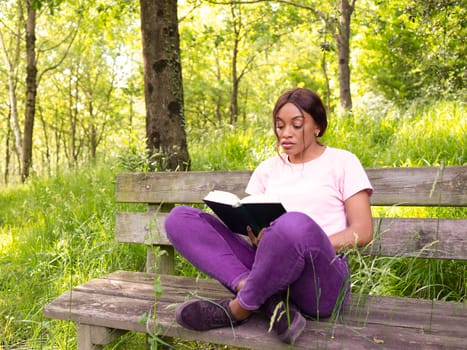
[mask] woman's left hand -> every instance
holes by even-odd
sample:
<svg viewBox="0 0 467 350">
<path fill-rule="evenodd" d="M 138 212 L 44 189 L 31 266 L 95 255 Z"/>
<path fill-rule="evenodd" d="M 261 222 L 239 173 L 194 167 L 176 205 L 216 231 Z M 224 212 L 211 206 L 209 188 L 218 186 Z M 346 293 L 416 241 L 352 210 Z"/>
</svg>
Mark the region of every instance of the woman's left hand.
<svg viewBox="0 0 467 350">
<path fill-rule="evenodd" d="M 247 230 L 248 236 L 252 245 L 255 247 L 257 247 L 264 233 L 264 228 L 262 229 L 258 235 L 259 236 L 255 236 L 250 226 L 247 226 Z"/>
</svg>

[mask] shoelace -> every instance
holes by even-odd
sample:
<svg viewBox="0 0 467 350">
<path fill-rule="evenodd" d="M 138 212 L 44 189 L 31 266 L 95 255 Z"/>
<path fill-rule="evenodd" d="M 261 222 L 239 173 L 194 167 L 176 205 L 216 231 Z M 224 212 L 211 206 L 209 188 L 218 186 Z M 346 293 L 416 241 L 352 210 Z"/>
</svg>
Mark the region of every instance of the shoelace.
<svg viewBox="0 0 467 350">
<path fill-rule="evenodd" d="M 228 304 L 224 302 L 225 303 L 218 303 L 213 301 L 209 301 L 210 304 L 206 304 L 202 309 L 202 312 L 205 317 L 206 322 L 214 327 L 218 326 L 233 325 L 237 322 L 233 319 L 228 310 Z"/>
</svg>

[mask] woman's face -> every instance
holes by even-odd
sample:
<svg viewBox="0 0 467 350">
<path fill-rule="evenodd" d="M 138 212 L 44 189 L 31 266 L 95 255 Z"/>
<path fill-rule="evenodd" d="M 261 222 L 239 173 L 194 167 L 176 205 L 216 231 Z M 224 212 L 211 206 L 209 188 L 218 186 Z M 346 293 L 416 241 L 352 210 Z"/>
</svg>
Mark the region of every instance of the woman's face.
<svg viewBox="0 0 467 350">
<path fill-rule="evenodd" d="M 319 128 L 310 114 L 303 112 L 291 103 L 286 103 L 278 112 L 275 119 L 275 129 L 278 139 L 279 144 L 288 156 L 290 162 L 295 163 L 301 163 L 315 158 L 318 144 L 316 140 L 316 135 L 319 134 Z"/>
</svg>

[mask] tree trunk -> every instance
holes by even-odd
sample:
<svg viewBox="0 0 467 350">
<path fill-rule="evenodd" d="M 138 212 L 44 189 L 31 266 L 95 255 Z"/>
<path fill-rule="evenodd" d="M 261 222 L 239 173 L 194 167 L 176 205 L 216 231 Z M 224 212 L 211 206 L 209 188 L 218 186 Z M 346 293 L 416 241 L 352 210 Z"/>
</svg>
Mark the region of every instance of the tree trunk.
<svg viewBox="0 0 467 350">
<path fill-rule="evenodd" d="M 7 47 L 3 33 L 0 29 L 0 41 L 6 68 L 7 66 L 9 101 L 9 110 L 8 135 L 13 131 L 14 141 L 14 148 L 18 161 L 19 174 L 22 174 L 23 145 L 23 141 L 18 112 L 18 104 L 16 88 L 17 88 L 18 76 L 18 70 L 20 58 L 21 44 L 21 29 L 24 24 L 21 19 L 24 17 L 22 4 L 19 0 L 17 3 L 17 15 L 18 19 L 15 31 L 13 35 L 15 39 L 11 42 L 11 46 Z M 8 171 L 9 159 L 6 169 L 6 173 Z M 7 150 L 7 154 L 10 148 L 8 145 Z M 9 143 L 8 137 L 7 135 L 7 142 Z"/>
<path fill-rule="evenodd" d="M 222 115 L 221 111 L 222 105 L 222 95 L 219 90 L 219 92 L 217 95 L 216 105 L 215 112 L 218 125 L 222 125 Z M 216 53 L 216 63 L 217 81 L 219 85 L 220 87 L 221 85 L 221 71 L 219 59 L 218 55 Z"/>
<path fill-rule="evenodd" d="M 354 0 L 351 5 L 348 0 L 341 0 L 339 3 L 339 18 L 338 33 L 336 33 L 336 38 L 338 54 L 338 69 L 340 93 L 340 104 L 344 111 L 350 111 L 352 107 L 352 103 L 350 85 L 350 65 L 349 61 L 350 51 L 350 30 L 351 18 L 354 8 Z"/>
<path fill-rule="evenodd" d="M 327 110 L 330 111 L 331 105 L 331 99 L 330 101 L 331 96 L 330 81 L 327 69 L 327 65 L 326 54 L 327 53 L 326 48 L 322 48 L 322 54 L 321 65 L 326 84 L 326 98 L 325 96 Z"/>
<path fill-rule="evenodd" d="M 232 86 L 230 106 L 230 124 L 236 124 L 238 117 L 238 101 L 239 79 L 237 71 L 238 50 L 240 39 L 240 33 L 242 25 L 241 20 L 241 14 L 236 13 L 234 5 L 232 3 L 231 9 L 233 28 L 234 39 L 232 51 L 231 76 Z"/>
<path fill-rule="evenodd" d="M 23 143 L 19 119 L 18 113 L 17 102 L 16 88 L 17 82 L 17 68 L 19 52 L 19 36 L 17 39 L 16 52 L 14 53 L 15 59 L 8 57 L 8 51 L 3 40 L 3 36 L 0 32 L 0 41 L 1 41 L 4 54 L 5 62 L 7 63 L 8 71 L 8 80 L 9 102 L 9 120 L 11 120 L 11 126 L 13 133 L 15 141 L 15 149 L 17 156 L 19 160 L 19 173 L 22 174 L 21 167 L 22 158 L 23 150 Z M 19 34 L 19 31 L 16 33 Z M 9 128 L 10 130 L 10 123 Z"/>
<path fill-rule="evenodd" d="M 36 19 L 36 11 L 33 5 L 33 0 L 27 0 L 27 7 L 26 38 L 27 73 L 26 80 L 26 101 L 25 118 L 23 134 L 23 146 L 22 171 L 21 178 L 23 182 L 29 177 L 32 160 L 33 132 L 35 115 L 35 108 L 37 89 L 37 72 L 35 52 L 35 45 L 36 39 L 35 35 Z"/>
<path fill-rule="evenodd" d="M 7 128 L 5 144 L 5 167 L 3 176 L 4 184 L 8 184 L 9 178 L 9 170 L 11 154 L 10 149 L 11 126 L 10 119 L 10 112 L 8 117 L 7 124 Z"/>
<path fill-rule="evenodd" d="M 232 65 L 231 69 L 232 69 L 231 75 L 232 81 L 231 104 L 230 113 L 231 113 L 230 118 L 230 122 L 232 125 L 237 123 L 238 117 L 238 100 L 239 80 L 237 76 L 237 68 L 238 46 L 238 40 L 239 39 L 235 38 L 233 50 L 232 61 Z"/>
<path fill-rule="evenodd" d="M 80 98 L 80 91 L 79 87 L 80 81 L 78 77 L 71 71 L 68 80 L 68 124 L 67 129 L 69 137 L 64 137 L 65 147 L 65 154 L 70 168 L 72 168 L 76 165 L 77 161 L 80 151 L 80 141 L 78 135 L 78 106 Z M 79 69 L 79 62 L 76 68 L 76 73 Z M 67 148 L 66 144 L 68 138 L 69 145 Z"/>
<path fill-rule="evenodd" d="M 41 122 L 43 133 L 43 142 L 45 150 L 45 154 L 43 154 L 43 158 L 45 155 L 45 159 L 42 160 L 42 164 L 46 164 L 47 170 L 47 172 L 50 176 L 51 172 L 51 163 L 52 165 L 51 158 L 50 145 L 48 129 L 46 120 L 45 120 L 43 112 L 39 103 L 38 113 L 39 121 Z"/>
<path fill-rule="evenodd" d="M 352 103 L 350 85 L 350 68 L 349 64 L 350 46 L 350 29 L 351 19 L 355 6 L 356 0 L 339 0 L 338 5 L 338 20 L 335 19 L 336 16 L 325 11 L 322 11 L 315 7 L 292 1 L 286 0 L 276 0 L 279 2 L 306 9 L 311 11 L 315 16 L 322 19 L 332 34 L 337 45 L 338 63 L 339 86 L 340 92 L 340 102 L 341 108 L 345 111 L 350 111 L 352 107 Z"/>
<path fill-rule="evenodd" d="M 182 77 L 176 0 L 140 0 L 143 55 L 144 81 L 146 109 L 146 125 L 147 147 L 151 156 L 151 170 L 185 170 L 189 168 L 189 158 L 186 139 L 184 118 Z"/>
</svg>

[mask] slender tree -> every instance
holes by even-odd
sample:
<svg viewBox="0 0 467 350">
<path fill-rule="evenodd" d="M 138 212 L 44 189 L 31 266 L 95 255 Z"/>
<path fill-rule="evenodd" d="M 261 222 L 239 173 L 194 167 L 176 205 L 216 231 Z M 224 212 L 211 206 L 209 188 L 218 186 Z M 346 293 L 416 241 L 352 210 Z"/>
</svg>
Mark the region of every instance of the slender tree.
<svg viewBox="0 0 467 350">
<path fill-rule="evenodd" d="M 152 161 L 152 169 L 177 170 L 185 170 L 189 168 L 189 158 L 184 125 L 183 91 L 180 52 L 180 48 L 176 0 L 140 0 L 144 77 L 146 112 L 146 125 L 147 147 L 150 153 Z"/>
<path fill-rule="evenodd" d="M 56 63 L 46 68 L 38 75 L 36 44 L 36 25 L 37 11 L 46 5 L 51 12 L 60 4 L 61 0 L 26 0 L 25 40 L 26 46 L 26 93 L 25 114 L 22 144 L 22 156 L 21 179 L 24 182 L 29 176 L 33 158 L 33 135 L 36 110 L 36 103 L 38 86 L 40 79 L 45 73 L 58 67 L 63 61 L 75 37 L 78 26 L 72 31 L 66 52 Z"/>
<path fill-rule="evenodd" d="M 27 63 L 26 70 L 27 74 L 26 79 L 26 102 L 25 117 L 23 133 L 22 167 L 21 178 L 23 182 L 29 177 L 30 170 L 32 162 L 32 145 L 35 114 L 35 109 L 37 90 L 37 76 L 36 53 L 36 10 L 37 2 L 31 0 L 27 0 L 26 35 L 26 59 Z"/>
<path fill-rule="evenodd" d="M 16 17 L 17 19 L 14 28 L 9 29 L 11 32 L 9 36 L 11 39 L 8 44 L 6 41 L 6 34 L 8 26 L 6 24 L 2 23 L 2 29 L 0 29 L 0 42 L 6 69 L 7 70 L 9 111 L 8 114 L 9 118 L 8 123 L 7 143 L 9 142 L 10 128 L 12 129 L 15 142 L 15 146 L 14 149 L 16 153 L 21 174 L 21 167 L 23 156 L 23 142 L 18 110 L 18 95 L 17 97 L 18 73 L 20 64 L 21 42 L 23 23 L 22 21 L 23 15 L 22 16 L 23 9 L 21 1 L 18 1 L 18 5 L 16 9 L 17 13 Z M 7 153 L 5 156 L 9 164 L 9 146 L 6 147 Z M 5 180 L 8 180 L 8 168 L 6 165 L 5 170 Z M 5 28 L 5 32 L 3 32 L 3 28 Z"/>
<path fill-rule="evenodd" d="M 343 110 L 348 111 L 352 109 L 352 102 L 350 84 L 350 66 L 349 62 L 350 52 L 350 32 L 351 18 L 355 8 L 355 4 L 356 0 L 337 0 L 337 7 L 329 6 L 320 2 L 319 4 L 298 2 L 286 0 L 275 0 L 274 2 L 285 4 L 308 10 L 316 17 L 323 21 L 336 42 L 337 50 L 339 84 L 340 98 L 340 104 Z M 250 4 L 262 2 L 272 2 L 269 0 L 251 0 L 227 1 L 209 0 L 209 2 L 216 4 Z M 327 7 L 331 10 L 322 10 Z"/>
</svg>

